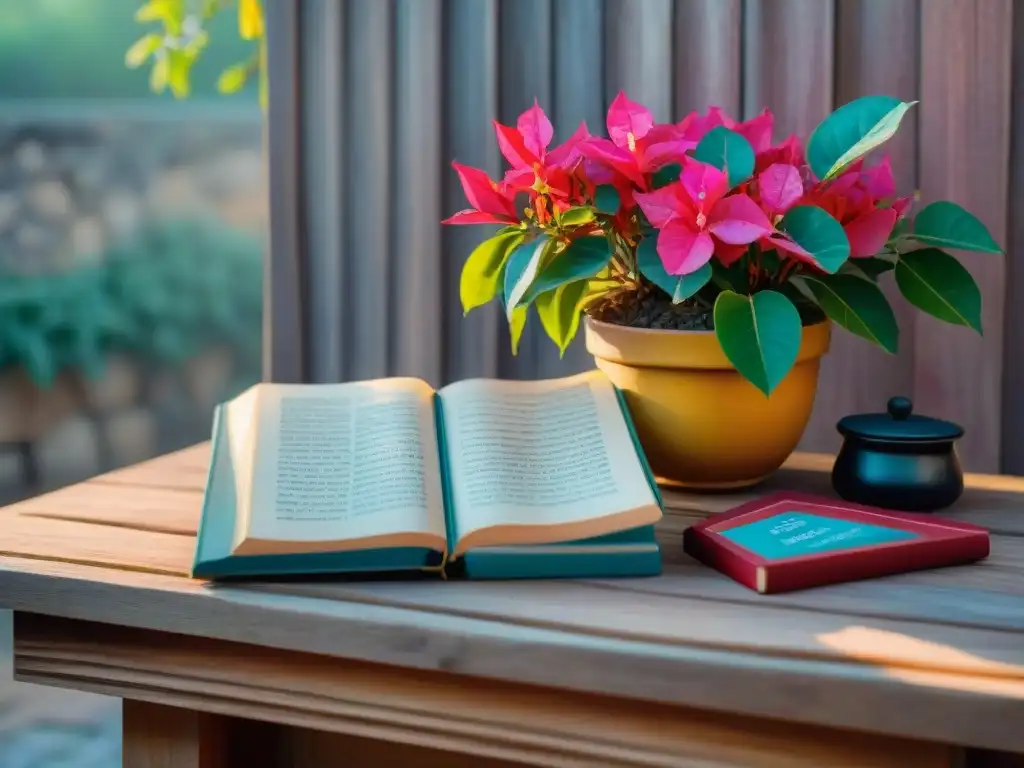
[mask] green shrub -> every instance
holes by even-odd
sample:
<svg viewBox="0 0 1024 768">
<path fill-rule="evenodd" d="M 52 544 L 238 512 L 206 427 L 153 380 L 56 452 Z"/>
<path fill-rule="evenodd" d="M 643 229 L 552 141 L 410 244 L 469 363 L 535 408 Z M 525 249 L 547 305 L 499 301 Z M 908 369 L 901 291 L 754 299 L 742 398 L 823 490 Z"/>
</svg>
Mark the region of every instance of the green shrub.
<svg viewBox="0 0 1024 768">
<path fill-rule="evenodd" d="M 106 253 L 99 266 L 56 275 L 4 277 L 0 282 L 0 367 L 23 366 L 39 387 L 49 387 L 59 372 L 70 368 L 92 377 L 102 375 L 104 358 L 116 350 L 159 364 L 178 365 L 211 345 L 224 344 L 235 349 L 243 366 L 257 367 L 260 353 L 262 296 L 262 248 L 257 240 L 213 222 L 192 220 L 153 223 Z"/>
</svg>

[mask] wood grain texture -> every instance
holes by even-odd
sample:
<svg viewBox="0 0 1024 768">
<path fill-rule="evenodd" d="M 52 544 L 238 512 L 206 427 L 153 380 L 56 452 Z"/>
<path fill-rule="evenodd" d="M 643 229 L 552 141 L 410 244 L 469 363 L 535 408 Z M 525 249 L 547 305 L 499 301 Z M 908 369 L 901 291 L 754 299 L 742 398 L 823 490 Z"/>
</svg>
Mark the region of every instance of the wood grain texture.
<svg viewBox="0 0 1024 768">
<path fill-rule="evenodd" d="M 358 109 L 346 111 L 345 140 L 345 163 L 348 182 L 359 195 L 346 195 L 345 214 L 346 227 L 345 252 L 354 256 L 347 261 L 347 292 L 343 300 L 348 302 L 351 322 L 358 325 L 359 331 L 348 335 L 349 352 L 347 371 L 349 380 L 370 379 L 388 375 L 389 329 L 392 313 L 384 309 L 390 305 L 392 280 L 391 237 L 387 213 L 394 205 L 391 168 L 393 162 L 392 127 L 391 120 L 394 47 L 393 22 L 394 4 L 377 0 L 347 0 L 346 5 L 346 72 L 345 87 L 348 103 L 358 105 Z"/>
<path fill-rule="evenodd" d="M 129 695 L 161 706 L 187 707 L 414 747 L 552 768 L 600 765 L 609 767 L 702 765 L 727 766 L 836 766 L 949 766 L 952 748 L 901 739 L 858 735 L 650 704 L 639 705 L 599 695 L 581 695 L 485 680 L 465 680 L 456 687 L 446 675 L 325 659 L 296 653 L 270 653 L 255 647 L 211 641 L 178 642 L 164 635 L 26 615 L 18 617 L 15 652 L 16 675 L 23 680 Z M 311 754 L 323 754 L 322 738 L 307 736 L 291 740 Z M 136 705 L 136 711 L 148 712 L 151 705 Z"/>
<path fill-rule="evenodd" d="M 695 521 L 760 493 L 782 488 L 827 494 L 830 456 L 800 453 L 758 491 L 715 496 L 665 492 L 667 513 L 658 530 L 665 551 L 666 573 L 658 579 L 504 583 L 323 581 L 215 586 L 182 578 L 190 561 L 209 448 L 203 445 L 8 508 L 0 540 L 0 592 L 9 608 L 25 611 L 343 658 L 695 707 L 918 738 L 945 739 L 983 747 L 1024 750 L 1024 735 L 1005 725 L 1024 712 L 1024 513 L 1020 512 L 1024 479 L 969 475 L 967 493 L 947 515 L 993 527 L 993 553 L 985 563 L 769 597 L 760 596 L 693 562 L 680 549 L 682 531 Z M 841 685 L 843 697 L 822 696 Z"/>
<path fill-rule="evenodd" d="M 456 174 L 446 164 L 453 160 L 485 170 L 494 178 L 500 178 L 502 171 L 501 159 L 490 123 L 499 112 L 498 0 L 448 0 L 444 6 L 447 39 L 459 43 L 444 45 L 444 64 L 447 82 L 444 117 L 444 176 L 443 201 L 445 217 L 468 206 Z M 507 328 L 499 306 L 495 303 L 475 309 L 470 316 L 464 318 L 459 296 L 459 283 L 462 266 L 481 239 L 480 227 L 451 227 L 444 228 L 442 244 L 446 262 L 443 287 L 445 344 L 444 377 L 447 382 L 472 377 L 493 377 L 498 374 L 499 344 L 508 344 Z"/>
<path fill-rule="evenodd" d="M 344 251 L 346 178 L 345 155 L 346 90 L 345 27 L 346 5 L 329 0 L 312 0 L 300 6 L 301 65 L 304 81 L 303 118 L 300 122 L 304 184 L 309 191 L 302 209 L 305 213 L 302 229 L 307 255 L 306 266 L 313 278 L 308 281 L 297 305 L 307 313 L 309 338 L 306 347 L 308 381 L 335 382 L 346 379 L 347 335 L 344 331 L 349 325 L 349 301 L 340 300 L 347 292 L 347 262 L 337 257 Z"/>
<path fill-rule="evenodd" d="M 123 706 L 123 740 L 122 763 L 125 768 L 228 768 L 228 747 L 224 717 L 146 702 L 127 700 Z"/>
<path fill-rule="evenodd" d="M 914 329 L 917 312 L 901 296 L 890 273 L 882 279 L 882 287 L 890 299 L 900 327 L 899 354 L 895 357 L 875 345 L 838 328 L 833 332 L 830 352 L 823 360 L 815 407 L 801 447 L 808 450 L 837 452 L 842 440 L 835 428 L 837 421 L 848 413 L 883 412 L 889 397 L 913 395 Z M 835 107 L 860 97 L 877 94 L 887 94 L 909 101 L 919 100 L 918 70 L 919 26 L 919 0 L 845 0 L 836 4 L 835 56 L 836 60 Z M 912 195 L 917 187 L 917 111 L 911 109 L 896 136 L 885 145 L 884 152 L 891 156 L 899 194 Z"/>
<path fill-rule="evenodd" d="M 747 118 L 767 107 L 775 114 L 775 132 L 781 139 L 794 132 L 805 138 L 833 107 L 834 7 L 832 3 L 801 0 L 749 0 L 745 3 L 744 36 L 745 53 L 744 92 L 744 111 Z M 778 44 L 783 41 L 800 40 L 800 45 Z"/>
<path fill-rule="evenodd" d="M 270 232 L 270 258 L 266 259 L 264 271 L 266 284 L 263 312 L 263 378 L 270 381 L 289 382 L 302 381 L 308 372 L 304 352 L 307 341 L 302 290 L 302 276 L 305 269 L 304 215 L 301 205 L 304 185 L 301 116 L 304 107 L 301 84 L 301 23 L 299 5 L 294 2 L 278 2 L 267 7 L 268 102 L 267 131 L 271 227 Z"/>
<path fill-rule="evenodd" d="M 920 177 L 922 204 L 941 199 L 956 201 L 981 218 L 999 243 L 1006 244 L 1010 121 L 1010 85 L 1013 1 L 929 0 L 921 4 L 921 32 Z M 1003 257 L 986 254 L 959 254 L 979 285 L 983 296 L 983 339 L 969 329 L 951 326 L 919 314 L 915 331 L 915 398 L 918 411 L 937 414 L 962 424 L 967 431 L 960 443 L 962 460 L 969 470 L 995 472 L 1000 469 L 1003 334 L 1006 271 Z"/>
<path fill-rule="evenodd" d="M 442 384 L 443 295 L 441 278 L 446 273 L 440 221 L 448 215 L 437 192 L 442 186 L 442 175 L 452 171 L 436 161 L 443 151 L 443 57 L 442 52 L 443 0 L 398 0 L 395 5 L 394 92 L 394 143 L 395 185 L 390 206 L 393 260 L 388 307 L 400 332 L 390 334 L 389 374 L 421 377 L 436 387 Z M 353 318 L 354 323 L 365 323 L 367 319 Z M 383 306 L 377 314 L 385 314 Z"/>
<path fill-rule="evenodd" d="M 1019 300 L 1024 292 L 1024 217 L 1011 214 L 1024 209 L 1024 136 L 1018 127 L 1024 124 L 1024 14 L 1019 7 L 1013 15 L 1012 86 L 1009 183 L 1008 202 L 1008 219 L 1006 273 L 1006 289 L 1007 299 L 1004 310 L 1003 371 L 1002 390 L 1005 394 L 1002 402 L 1001 471 L 1024 476 L 1024 442 L 1021 438 L 1021 426 L 1024 422 L 1024 398 L 1013 395 L 1024 390 L 1024 301 Z"/>
<path fill-rule="evenodd" d="M 691 111 L 705 112 L 710 105 L 721 106 L 729 115 L 740 116 L 742 109 L 742 0 L 737 0 L 675 0 L 674 89 L 674 119 L 680 119 Z"/>
<path fill-rule="evenodd" d="M 619 90 L 624 90 L 631 100 L 642 103 L 652 111 L 656 122 L 669 122 L 673 115 L 673 88 L 671 74 L 673 70 L 673 0 L 645 0 L 641 4 L 631 0 L 605 0 L 606 61 L 605 74 L 605 94 L 609 104 Z"/>
</svg>

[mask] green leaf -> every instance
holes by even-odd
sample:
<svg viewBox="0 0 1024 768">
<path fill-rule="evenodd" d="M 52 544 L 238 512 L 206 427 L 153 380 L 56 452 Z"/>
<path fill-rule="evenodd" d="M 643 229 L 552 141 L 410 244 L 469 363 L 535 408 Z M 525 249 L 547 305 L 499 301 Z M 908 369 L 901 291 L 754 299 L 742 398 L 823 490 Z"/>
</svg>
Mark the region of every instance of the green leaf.
<svg viewBox="0 0 1024 768">
<path fill-rule="evenodd" d="M 998 254 L 1004 253 L 983 223 L 972 214 L 957 204 L 946 201 L 939 201 L 930 204 L 921 210 L 914 220 L 912 237 L 920 243 L 927 245 Z"/>
<path fill-rule="evenodd" d="M 778 292 L 765 290 L 748 297 L 731 291 L 724 291 L 718 296 L 714 308 L 714 321 L 716 335 L 728 359 L 745 378 L 768 396 L 785 377 L 795 363 L 802 339 L 802 327 L 799 313 L 790 299 Z"/>
<path fill-rule="evenodd" d="M 507 317 L 511 319 L 513 310 L 520 305 L 537 276 L 547 264 L 557 243 L 546 236 L 541 236 L 534 241 L 520 244 L 511 254 L 506 265 L 504 276 L 504 301 Z"/>
<path fill-rule="evenodd" d="M 559 220 L 562 227 L 571 227 L 586 224 L 594 221 L 595 217 L 595 208 L 588 206 L 581 206 L 568 209 L 562 213 Z"/>
<path fill-rule="evenodd" d="M 786 234 L 813 257 L 819 266 L 828 273 L 835 273 L 849 256 L 850 248 L 848 239 L 840 223 L 823 209 L 815 206 L 803 205 L 790 209 L 776 227 Z"/>
<path fill-rule="evenodd" d="M 227 68 L 219 76 L 217 82 L 217 87 L 218 91 L 225 94 L 229 94 L 237 92 L 244 87 L 248 79 L 251 68 L 247 63 L 240 63 Z"/>
<path fill-rule="evenodd" d="M 638 265 L 642 275 L 663 290 L 671 297 L 673 304 L 677 304 L 690 298 L 705 286 L 712 278 L 712 267 L 709 261 L 694 273 L 683 275 L 670 275 L 665 269 L 656 248 L 657 240 L 656 236 L 645 236 L 638 246 L 637 253 Z"/>
<path fill-rule="evenodd" d="M 514 309 L 509 319 L 509 329 L 512 352 L 513 356 L 517 355 L 519 345 L 528 315 L 529 308 L 526 306 L 521 306 Z"/>
<path fill-rule="evenodd" d="M 41 389 L 48 389 L 54 382 L 59 369 L 53 346 L 47 336 L 47 330 L 37 325 L 16 324 L 12 323 L 5 329 L 13 352 L 20 360 L 33 383 Z"/>
<path fill-rule="evenodd" d="M 694 152 L 694 158 L 700 161 L 714 166 L 727 173 L 730 188 L 734 187 L 752 176 L 755 166 L 755 152 L 745 137 L 723 126 L 718 126 L 709 131 L 699 143 Z"/>
<path fill-rule="evenodd" d="M 681 166 L 678 164 L 670 164 L 660 169 L 653 174 L 652 179 L 652 188 L 655 189 L 662 187 L 679 180 L 681 173 Z"/>
<path fill-rule="evenodd" d="M 503 270 L 512 251 L 520 245 L 525 237 L 519 229 L 494 236 L 480 243 L 469 256 L 462 269 L 460 280 L 460 299 L 465 313 L 492 300 L 496 294 Z"/>
<path fill-rule="evenodd" d="M 804 276 L 800 278 L 809 288 L 817 303 L 829 318 L 848 331 L 876 344 L 892 354 L 897 353 L 899 330 L 895 315 L 885 295 L 874 283 L 849 274 L 817 276 Z"/>
<path fill-rule="evenodd" d="M 621 204 L 621 198 L 614 186 L 607 184 L 597 186 L 595 193 L 595 208 L 602 213 L 613 215 L 617 213 Z"/>
<path fill-rule="evenodd" d="M 163 39 L 161 35 L 154 33 L 150 33 L 138 39 L 128 50 L 125 55 L 125 65 L 129 68 L 133 69 L 139 67 L 152 55 L 161 48 Z"/>
<path fill-rule="evenodd" d="M 749 280 L 746 269 L 746 258 L 740 258 L 728 267 L 724 266 L 716 259 L 711 259 L 712 271 L 712 280 L 716 286 L 724 290 L 731 290 L 742 293 L 747 290 Z"/>
<path fill-rule="evenodd" d="M 954 324 L 968 326 L 981 333 L 981 293 L 970 273 L 951 255 L 937 248 L 927 248 L 903 253 L 895 268 L 895 279 L 901 293 L 914 306 L 939 319 Z"/>
<path fill-rule="evenodd" d="M 186 98 L 190 92 L 189 74 L 193 59 L 183 51 L 170 50 L 167 57 L 169 65 L 167 76 L 167 82 L 175 98 Z"/>
<path fill-rule="evenodd" d="M 558 346 L 562 356 L 576 334 L 580 325 L 581 311 L 580 305 L 588 291 L 588 280 L 579 280 L 572 283 L 565 284 L 541 294 L 536 299 L 536 306 L 539 318 L 547 334 Z"/>
<path fill-rule="evenodd" d="M 612 252 L 610 244 L 604 236 L 586 236 L 574 240 L 563 250 L 555 254 L 540 271 L 518 303 L 529 304 L 541 294 L 565 284 L 594 276 L 610 263 Z"/>
<path fill-rule="evenodd" d="M 891 138 L 895 133 L 905 113 L 915 102 L 904 102 L 893 97 L 877 95 L 860 98 L 843 105 L 822 121 L 813 132 L 807 142 L 807 160 L 814 174 L 821 180 L 827 180 L 851 163 Z"/>
<path fill-rule="evenodd" d="M 154 21 L 162 21 L 165 25 L 169 34 L 176 35 L 180 34 L 180 28 L 185 15 L 184 0 L 149 0 L 136 11 L 135 20 L 142 23 Z"/>
<path fill-rule="evenodd" d="M 159 55 L 155 58 L 150 72 L 149 83 L 150 89 L 155 93 L 162 93 L 166 88 L 168 81 L 170 69 L 170 60 L 168 55 L 165 51 L 163 55 Z"/>
<path fill-rule="evenodd" d="M 895 268 L 896 261 L 877 257 L 851 259 L 845 262 L 839 270 L 839 274 L 852 274 L 862 279 L 866 279 L 874 282 L 883 274 Z"/>
</svg>

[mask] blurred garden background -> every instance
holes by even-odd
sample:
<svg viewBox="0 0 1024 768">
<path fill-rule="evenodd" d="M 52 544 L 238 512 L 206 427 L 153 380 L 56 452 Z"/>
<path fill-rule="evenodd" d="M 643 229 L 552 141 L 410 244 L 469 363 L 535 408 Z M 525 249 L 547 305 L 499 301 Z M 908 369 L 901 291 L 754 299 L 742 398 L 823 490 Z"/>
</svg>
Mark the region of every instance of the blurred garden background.
<svg viewBox="0 0 1024 768">
<path fill-rule="evenodd" d="M 258 380 L 260 373 L 261 271 L 268 205 L 256 82 L 228 96 L 217 91 L 218 74 L 252 55 L 254 44 L 239 37 L 235 13 L 220 14 L 207 29 L 212 43 L 191 71 L 191 95 L 186 101 L 150 91 L 150 66 L 129 69 L 124 54 L 143 33 L 160 29 L 135 20 L 140 0 L 4 0 L 0 5 L 0 501 L 4 504 L 203 440 L 208 435 L 213 405 Z M 10 683 L 10 614 L 0 613 L 0 768 L 120 766 L 119 708 L 116 702 Z"/>
</svg>

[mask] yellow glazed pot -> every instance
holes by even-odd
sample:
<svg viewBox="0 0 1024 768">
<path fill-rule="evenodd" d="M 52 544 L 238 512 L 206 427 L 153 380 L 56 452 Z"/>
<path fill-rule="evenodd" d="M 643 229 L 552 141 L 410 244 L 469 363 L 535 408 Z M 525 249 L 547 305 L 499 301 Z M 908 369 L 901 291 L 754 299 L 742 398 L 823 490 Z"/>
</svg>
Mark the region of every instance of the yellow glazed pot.
<svg viewBox="0 0 1024 768">
<path fill-rule="evenodd" d="M 594 355 L 597 365 L 625 394 L 640 440 L 654 473 L 666 483 L 693 489 L 730 489 L 754 485 L 779 468 L 794 450 L 809 420 L 816 392 L 821 357 L 829 350 L 830 328 L 828 321 L 805 327 L 797 362 L 769 398 L 741 376 L 728 360 L 713 332 L 639 329 L 605 323 L 587 317 L 585 330 L 587 350 Z"/>
</svg>

